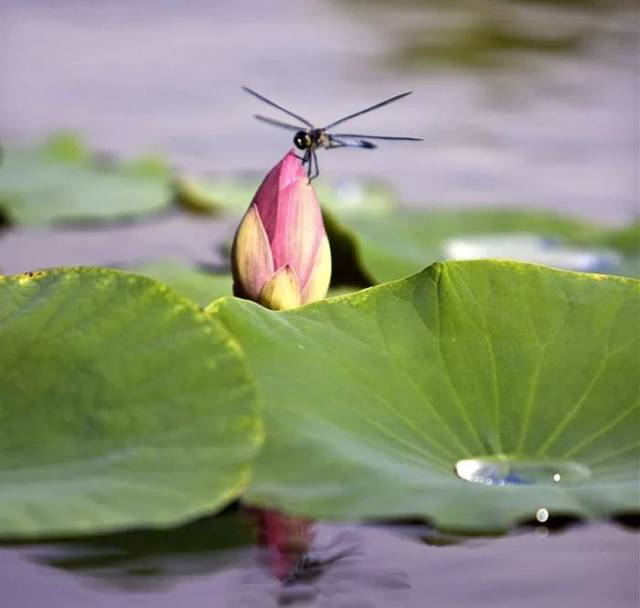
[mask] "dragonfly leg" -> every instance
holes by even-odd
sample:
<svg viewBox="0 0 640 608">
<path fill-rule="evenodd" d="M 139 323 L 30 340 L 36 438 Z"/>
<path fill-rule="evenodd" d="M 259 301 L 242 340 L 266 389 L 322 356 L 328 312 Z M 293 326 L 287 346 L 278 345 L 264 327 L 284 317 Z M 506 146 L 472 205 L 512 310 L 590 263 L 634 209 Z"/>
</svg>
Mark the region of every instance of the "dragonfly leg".
<svg viewBox="0 0 640 608">
<path fill-rule="evenodd" d="M 308 163 L 309 159 L 309 155 L 310 151 L 306 149 L 303 156 L 298 156 L 300 155 L 295 154 L 296 158 L 298 158 L 301 162 L 301 164 L 304 168 L 304 165 Z"/>
<path fill-rule="evenodd" d="M 313 179 L 317 178 L 320 174 L 319 167 L 319 165 L 316 152 L 314 151 L 312 152 L 314 161 L 315 169 L 315 173 L 313 177 Z"/>
<path fill-rule="evenodd" d="M 312 171 L 313 163 L 313 157 L 311 152 L 309 150 L 309 160 L 307 168 L 307 172 L 308 182 L 306 183 L 310 184 L 312 179 L 311 175 Z"/>
<path fill-rule="evenodd" d="M 315 151 L 311 150 L 310 155 L 308 175 L 308 183 L 311 183 L 312 180 L 319 176 L 319 167 L 317 157 Z"/>
<path fill-rule="evenodd" d="M 307 171 L 308 183 L 310 183 L 312 178 L 311 177 L 312 170 L 313 166 L 313 157 L 311 149 L 307 149 L 305 152 L 305 162 L 307 162 Z M 304 162 L 303 165 L 304 167 Z"/>
</svg>

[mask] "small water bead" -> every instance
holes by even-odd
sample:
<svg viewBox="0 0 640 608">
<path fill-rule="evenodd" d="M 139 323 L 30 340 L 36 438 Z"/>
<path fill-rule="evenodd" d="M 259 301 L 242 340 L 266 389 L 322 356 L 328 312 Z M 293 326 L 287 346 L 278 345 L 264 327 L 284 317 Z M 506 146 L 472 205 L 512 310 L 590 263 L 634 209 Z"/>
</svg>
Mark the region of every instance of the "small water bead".
<svg viewBox="0 0 640 608">
<path fill-rule="evenodd" d="M 465 459 L 458 461 L 455 466 L 455 472 L 460 478 L 470 482 L 499 487 L 507 485 L 536 484 L 559 485 L 575 485 L 587 481 L 591 476 L 589 468 L 582 464 L 571 461 L 549 460 L 528 460 L 516 458 L 498 457 L 482 457 L 484 458 Z"/>
<path fill-rule="evenodd" d="M 549 517 L 549 513 L 547 509 L 545 508 L 539 508 L 536 513 L 536 520 L 541 523 L 544 523 L 548 521 Z"/>
</svg>

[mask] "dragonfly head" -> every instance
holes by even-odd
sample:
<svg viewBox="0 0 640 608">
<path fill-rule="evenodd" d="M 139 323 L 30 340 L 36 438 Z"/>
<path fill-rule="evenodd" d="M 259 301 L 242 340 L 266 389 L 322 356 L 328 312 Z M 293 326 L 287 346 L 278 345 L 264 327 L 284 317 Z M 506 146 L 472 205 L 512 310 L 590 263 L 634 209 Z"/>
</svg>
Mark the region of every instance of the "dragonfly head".
<svg viewBox="0 0 640 608">
<path fill-rule="evenodd" d="M 312 140 L 308 132 L 303 130 L 299 130 L 294 136 L 293 140 L 294 144 L 298 149 L 303 150 L 310 148 L 312 144 Z"/>
</svg>

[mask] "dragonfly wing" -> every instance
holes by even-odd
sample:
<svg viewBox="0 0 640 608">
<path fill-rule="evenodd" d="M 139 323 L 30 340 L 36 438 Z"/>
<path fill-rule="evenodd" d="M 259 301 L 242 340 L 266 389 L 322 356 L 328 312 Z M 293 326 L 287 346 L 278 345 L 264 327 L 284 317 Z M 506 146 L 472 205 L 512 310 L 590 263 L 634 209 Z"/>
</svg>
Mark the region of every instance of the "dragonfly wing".
<svg viewBox="0 0 640 608">
<path fill-rule="evenodd" d="M 294 131 L 298 131 L 304 128 L 302 127 L 281 121 L 277 120 L 264 116 L 256 114 L 254 117 L 259 120 L 268 124 L 282 128 Z"/>
<path fill-rule="evenodd" d="M 371 140 L 377 140 L 400 141 L 425 141 L 421 138 L 398 136 L 383 136 L 379 135 L 357 134 L 352 134 L 338 133 L 336 134 L 331 134 L 331 139 L 348 140 L 352 139 Z"/>
<path fill-rule="evenodd" d="M 343 117 L 322 128 L 325 129 L 329 129 L 340 124 L 345 122 L 353 118 L 369 112 L 394 102 L 407 96 L 411 94 L 411 90 L 392 97 L 363 109 Z"/>
<path fill-rule="evenodd" d="M 303 117 L 294 113 L 257 92 L 248 87 L 244 86 L 241 88 L 246 92 L 252 95 L 258 99 L 271 106 L 281 111 L 298 120 L 309 127 L 313 128 L 313 124 Z"/>
<path fill-rule="evenodd" d="M 377 148 L 377 145 L 359 136 L 336 136 L 330 135 L 329 137 L 331 144 L 330 148 L 347 147 L 351 147 L 369 149 Z"/>
</svg>

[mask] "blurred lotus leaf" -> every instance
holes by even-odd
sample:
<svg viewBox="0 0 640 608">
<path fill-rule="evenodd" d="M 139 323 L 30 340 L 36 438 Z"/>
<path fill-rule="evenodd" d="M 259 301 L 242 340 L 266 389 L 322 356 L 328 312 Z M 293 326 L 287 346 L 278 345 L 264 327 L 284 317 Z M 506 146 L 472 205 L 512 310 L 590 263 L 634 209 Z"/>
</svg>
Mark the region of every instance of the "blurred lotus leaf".
<svg viewBox="0 0 640 608">
<path fill-rule="evenodd" d="M 334 279 L 336 283 L 371 285 L 407 276 L 436 261 L 451 259 L 473 259 L 496 258 L 534 262 L 571 270 L 639 276 L 634 258 L 640 251 L 640 244 L 632 235 L 633 227 L 613 230 L 600 227 L 585 221 L 552 213 L 506 209 L 471 209 L 419 211 L 400 209 L 381 217 L 342 212 L 337 208 L 324 214 L 334 258 Z"/>
<path fill-rule="evenodd" d="M 32 148 L 24 149 L 9 147 L 4 150 L 0 164 L 0 209 L 11 223 L 39 226 L 53 224 L 87 223 L 128 219 L 162 210 L 171 204 L 170 172 L 163 160 L 157 157 L 145 157 L 129 162 L 120 162 L 103 155 L 95 155 L 77 135 L 59 134 Z"/>
<path fill-rule="evenodd" d="M 171 260 L 157 260 L 133 265 L 128 268 L 131 272 L 152 278 L 163 283 L 184 297 L 203 307 L 220 297 L 232 295 L 232 289 L 233 279 L 229 273 L 218 273 L 210 272 L 198 267 Z"/>
<path fill-rule="evenodd" d="M 233 279 L 230 273 L 208 271 L 202 268 L 171 260 L 156 260 L 130 266 L 128 270 L 135 273 L 152 278 L 166 285 L 184 297 L 203 307 L 208 305 L 218 298 L 232 295 L 232 289 Z M 329 296 L 345 295 L 358 289 L 354 286 L 343 285 L 329 290 Z"/>
<path fill-rule="evenodd" d="M 256 174 L 245 174 L 233 176 L 194 176 L 184 175 L 177 178 L 175 183 L 177 203 L 196 213 L 226 213 L 238 215 L 244 213 L 249 206 L 261 182 L 263 176 Z M 343 214 L 360 213 L 370 215 L 381 215 L 395 207 L 395 196 L 386 184 L 373 180 L 342 179 L 330 181 L 313 181 L 321 206 L 326 209 L 339 209 Z"/>
</svg>

